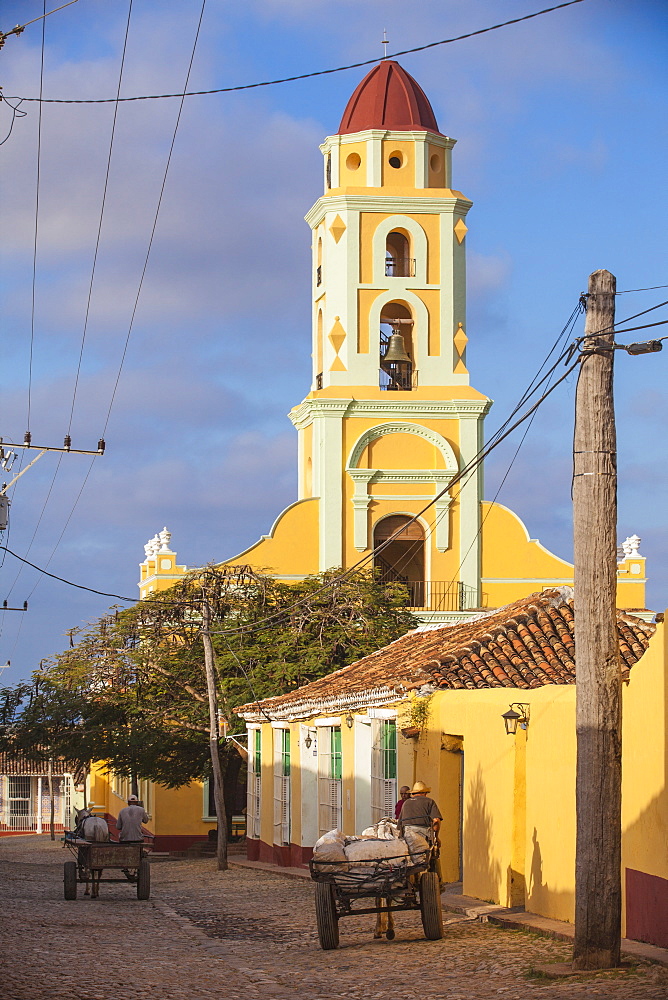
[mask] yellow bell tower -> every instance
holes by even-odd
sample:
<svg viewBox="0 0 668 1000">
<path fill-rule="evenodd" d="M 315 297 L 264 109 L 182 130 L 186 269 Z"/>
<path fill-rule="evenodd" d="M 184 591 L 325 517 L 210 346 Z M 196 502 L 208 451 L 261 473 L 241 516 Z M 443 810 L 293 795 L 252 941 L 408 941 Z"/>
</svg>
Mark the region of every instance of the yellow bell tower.
<svg viewBox="0 0 668 1000">
<path fill-rule="evenodd" d="M 491 401 L 470 387 L 466 364 L 465 219 L 472 202 L 452 187 L 451 151 L 456 141 L 440 133 L 431 105 L 416 81 L 394 61 L 382 61 L 366 76 L 350 98 L 337 134 L 324 141 L 324 193 L 306 217 L 313 232 L 313 381 L 311 394 L 290 414 L 300 437 L 300 497 L 320 497 L 319 569 L 351 564 L 431 501 L 481 447 L 483 419 Z M 415 604 L 455 609 L 480 605 L 479 517 L 482 482 L 478 473 L 440 500 L 383 553 L 378 565 L 384 577 L 404 579 L 415 592 Z"/>
</svg>

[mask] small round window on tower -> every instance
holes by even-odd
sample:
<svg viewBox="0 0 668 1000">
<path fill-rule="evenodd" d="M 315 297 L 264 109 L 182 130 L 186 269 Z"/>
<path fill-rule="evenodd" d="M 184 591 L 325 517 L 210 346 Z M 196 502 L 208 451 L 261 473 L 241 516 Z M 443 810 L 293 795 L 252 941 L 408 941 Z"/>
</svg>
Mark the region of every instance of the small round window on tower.
<svg viewBox="0 0 668 1000">
<path fill-rule="evenodd" d="M 354 152 L 347 157 L 346 161 L 346 165 L 349 170 L 356 170 L 360 167 L 361 163 L 361 158 L 359 154 Z"/>
<path fill-rule="evenodd" d="M 389 165 L 395 169 L 401 168 L 403 164 L 403 157 L 402 153 L 397 151 L 392 153 L 389 158 Z"/>
<path fill-rule="evenodd" d="M 437 154 L 433 154 L 430 159 L 430 165 L 431 169 L 435 172 L 439 170 L 441 166 L 441 162 L 440 158 Z"/>
</svg>

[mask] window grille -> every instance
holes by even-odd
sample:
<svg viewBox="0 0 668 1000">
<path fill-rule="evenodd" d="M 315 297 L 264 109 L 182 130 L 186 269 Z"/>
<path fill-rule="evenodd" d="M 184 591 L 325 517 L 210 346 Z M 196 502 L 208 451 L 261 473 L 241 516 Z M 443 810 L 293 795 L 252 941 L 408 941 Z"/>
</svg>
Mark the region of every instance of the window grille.
<svg viewBox="0 0 668 1000">
<path fill-rule="evenodd" d="M 371 786 L 371 804 L 372 820 L 375 824 L 382 818 L 388 816 L 393 818 L 397 797 L 397 741 L 395 720 L 374 719 L 372 723 Z"/>
<path fill-rule="evenodd" d="M 274 734 L 274 843 L 285 845 L 290 843 L 290 729 L 275 729 Z"/>
<path fill-rule="evenodd" d="M 342 772 L 341 731 L 340 726 L 319 728 L 318 741 L 319 801 L 319 836 L 333 829 L 340 829 L 342 821 Z"/>
</svg>

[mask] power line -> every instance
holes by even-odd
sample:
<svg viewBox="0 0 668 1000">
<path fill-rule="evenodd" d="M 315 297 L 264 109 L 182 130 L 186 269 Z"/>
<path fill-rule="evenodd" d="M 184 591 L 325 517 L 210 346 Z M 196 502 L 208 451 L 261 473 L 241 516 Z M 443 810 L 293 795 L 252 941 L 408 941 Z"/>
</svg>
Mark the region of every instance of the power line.
<svg viewBox="0 0 668 1000">
<path fill-rule="evenodd" d="M 436 47 L 461 41 L 516 24 L 583 2 L 585 0 L 568 0 L 565 2 L 525 15 L 457 36 L 398 51 L 387 57 L 378 57 L 342 66 L 276 79 L 235 86 L 190 92 L 139 96 L 120 98 L 123 102 L 146 100 L 153 100 L 180 97 L 199 96 L 242 91 L 298 81 L 364 67 L 389 59 L 394 59 L 400 56 L 421 52 Z M 115 98 L 95 99 L 45 99 L 39 98 L 21 98 L 26 101 L 65 104 L 92 104 L 111 103 Z"/>
<path fill-rule="evenodd" d="M 119 599 L 123 601 L 135 603 L 136 599 L 112 593 L 104 592 L 78 584 L 49 572 L 44 568 L 36 565 L 3 545 L 0 549 L 27 565 L 36 570 L 41 574 L 78 589 L 100 595 Z"/>
<path fill-rule="evenodd" d="M 98 255 L 109 181 L 111 162 L 118 112 L 119 101 L 128 41 L 132 8 L 132 0 L 129 0 L 129 4 L 115 102 L 103 190 L 102 200 L 97 232 L 87 299 L 82 337 L 74 386 L 72 402 L 67 433 L 70 434 L 71 430 L 78 386 L 87 331 Z"/>
<path fill-rule="evenodd" d="M 118 111 L 118 103 L 116 100 L 112 125 L 97 235 L 94 253 L 80 350 L 73 391 L 67 434 L 71 432 L 72 423 L 88 323 L 91 301 L 109 178 L 112 152 Z M 27 556 L 31 550 L 48 504 L 59 473 L 63 456 L 61 453 L 37 522 L 25 555 Z M 123 47 L 117 87 L 117 97 L 120 95 L 133 0 L 130 0 Z M 91 472 L 93 463 L 91 463 L 81 488 L 66 520 L 65 526 L 49 557 L 46 565 L 48 566 L 54 555 L 67 527 Z M 7 594 L 11 594 L 23 570 L 21 565 Z M 35 275 L 33 269 L 33 316 L 34 314 L 34 287 Z M 39 127 L 41 135 L 41 107 L 40 105 Z M 39 176 L 39 150 L 38 152 L 38 178 Z M 32 364 L 32 340 L 31 342 L 31 366 Z M 42 27 L 43 35 L 45 24 L 43 20 Z M 28 430 L 30 422 L 28 415 Z"/>
<path fill-rule="evenodd" d="M 651 286 L 644 288 L 631 289 L 627 290 L 616 291 L 615 294 L 618 295 L 631 293 L 636 292 L 642 292 L 652 290 L 656 290 L 666 288 L 668 288 L 668 284 L 665 285 Z"/>
<path fill-rule="evenodd" d="M 38 243 L 39 198 L 40 190 L 41 151 L 42 121 L 42 100 L 44 73 L 45 36 L 45 20 L 42 20 L 41 52 L 40 63 L 40 100 L 38 116 L 37 153 L 36 188 L 34 232 L 32 280 L 31 313 L 31 327 L 29 361 L 28 403 L 27 414 L 27 430 L 30 430 L 32 384 L 33 355 L 35 324 L 36 276 L 37 247 Z M 46 4 L 44 0 L 44 17 L 46 17 Z"/>
<path fill-rule="evenodd" d="M 201 28 L 206 2 L 203 0 L 200 13 L 183 90 L 166 163 L 148 245 L 132 311 L 128 330 L 109 406 L 101 437 L 105 436 L 119 384 L 135 319 L 154 239 L 171 161 L 180 122 Z"/>
</svg>

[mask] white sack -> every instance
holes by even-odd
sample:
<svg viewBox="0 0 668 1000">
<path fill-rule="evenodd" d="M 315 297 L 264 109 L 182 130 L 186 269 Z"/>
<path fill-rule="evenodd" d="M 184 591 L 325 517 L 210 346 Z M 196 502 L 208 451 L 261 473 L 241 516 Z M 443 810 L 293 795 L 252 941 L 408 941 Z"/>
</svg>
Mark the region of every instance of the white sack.
<svg viewBox="0 0 668 1000">
<path fill-rule="evenodd" d="M 395 863 L 399 864 L 402 858 L 408 856 L 408 848 L 405 841 L 398 839 L 387 840 L 383 839 L 366 839 L 348 844 L 344 849 L 346 858 L 350 861 L 360 862 L 365 861 L 377 861 L 390 858 L 396 859 Z"/>
<path fill-rule="evenodd" d="M 329 862 L 315 868 L 316 870 L 323 873 L 341 871 L 345 871 L 349 869 L 344 851 L 345 838 L 341 831 L 333 830 L 323 835 L 316 843 L 313 850 L 313 862 Z"/>
<path fill-rule="evenodd" d="M 362 833 L 362 838 L 368 838 L 390 840 L 401 836 L 398 825 L 395 821 L 388 818 L 384 818 L 372 826 L 366 829 Z"/>
</svg>

